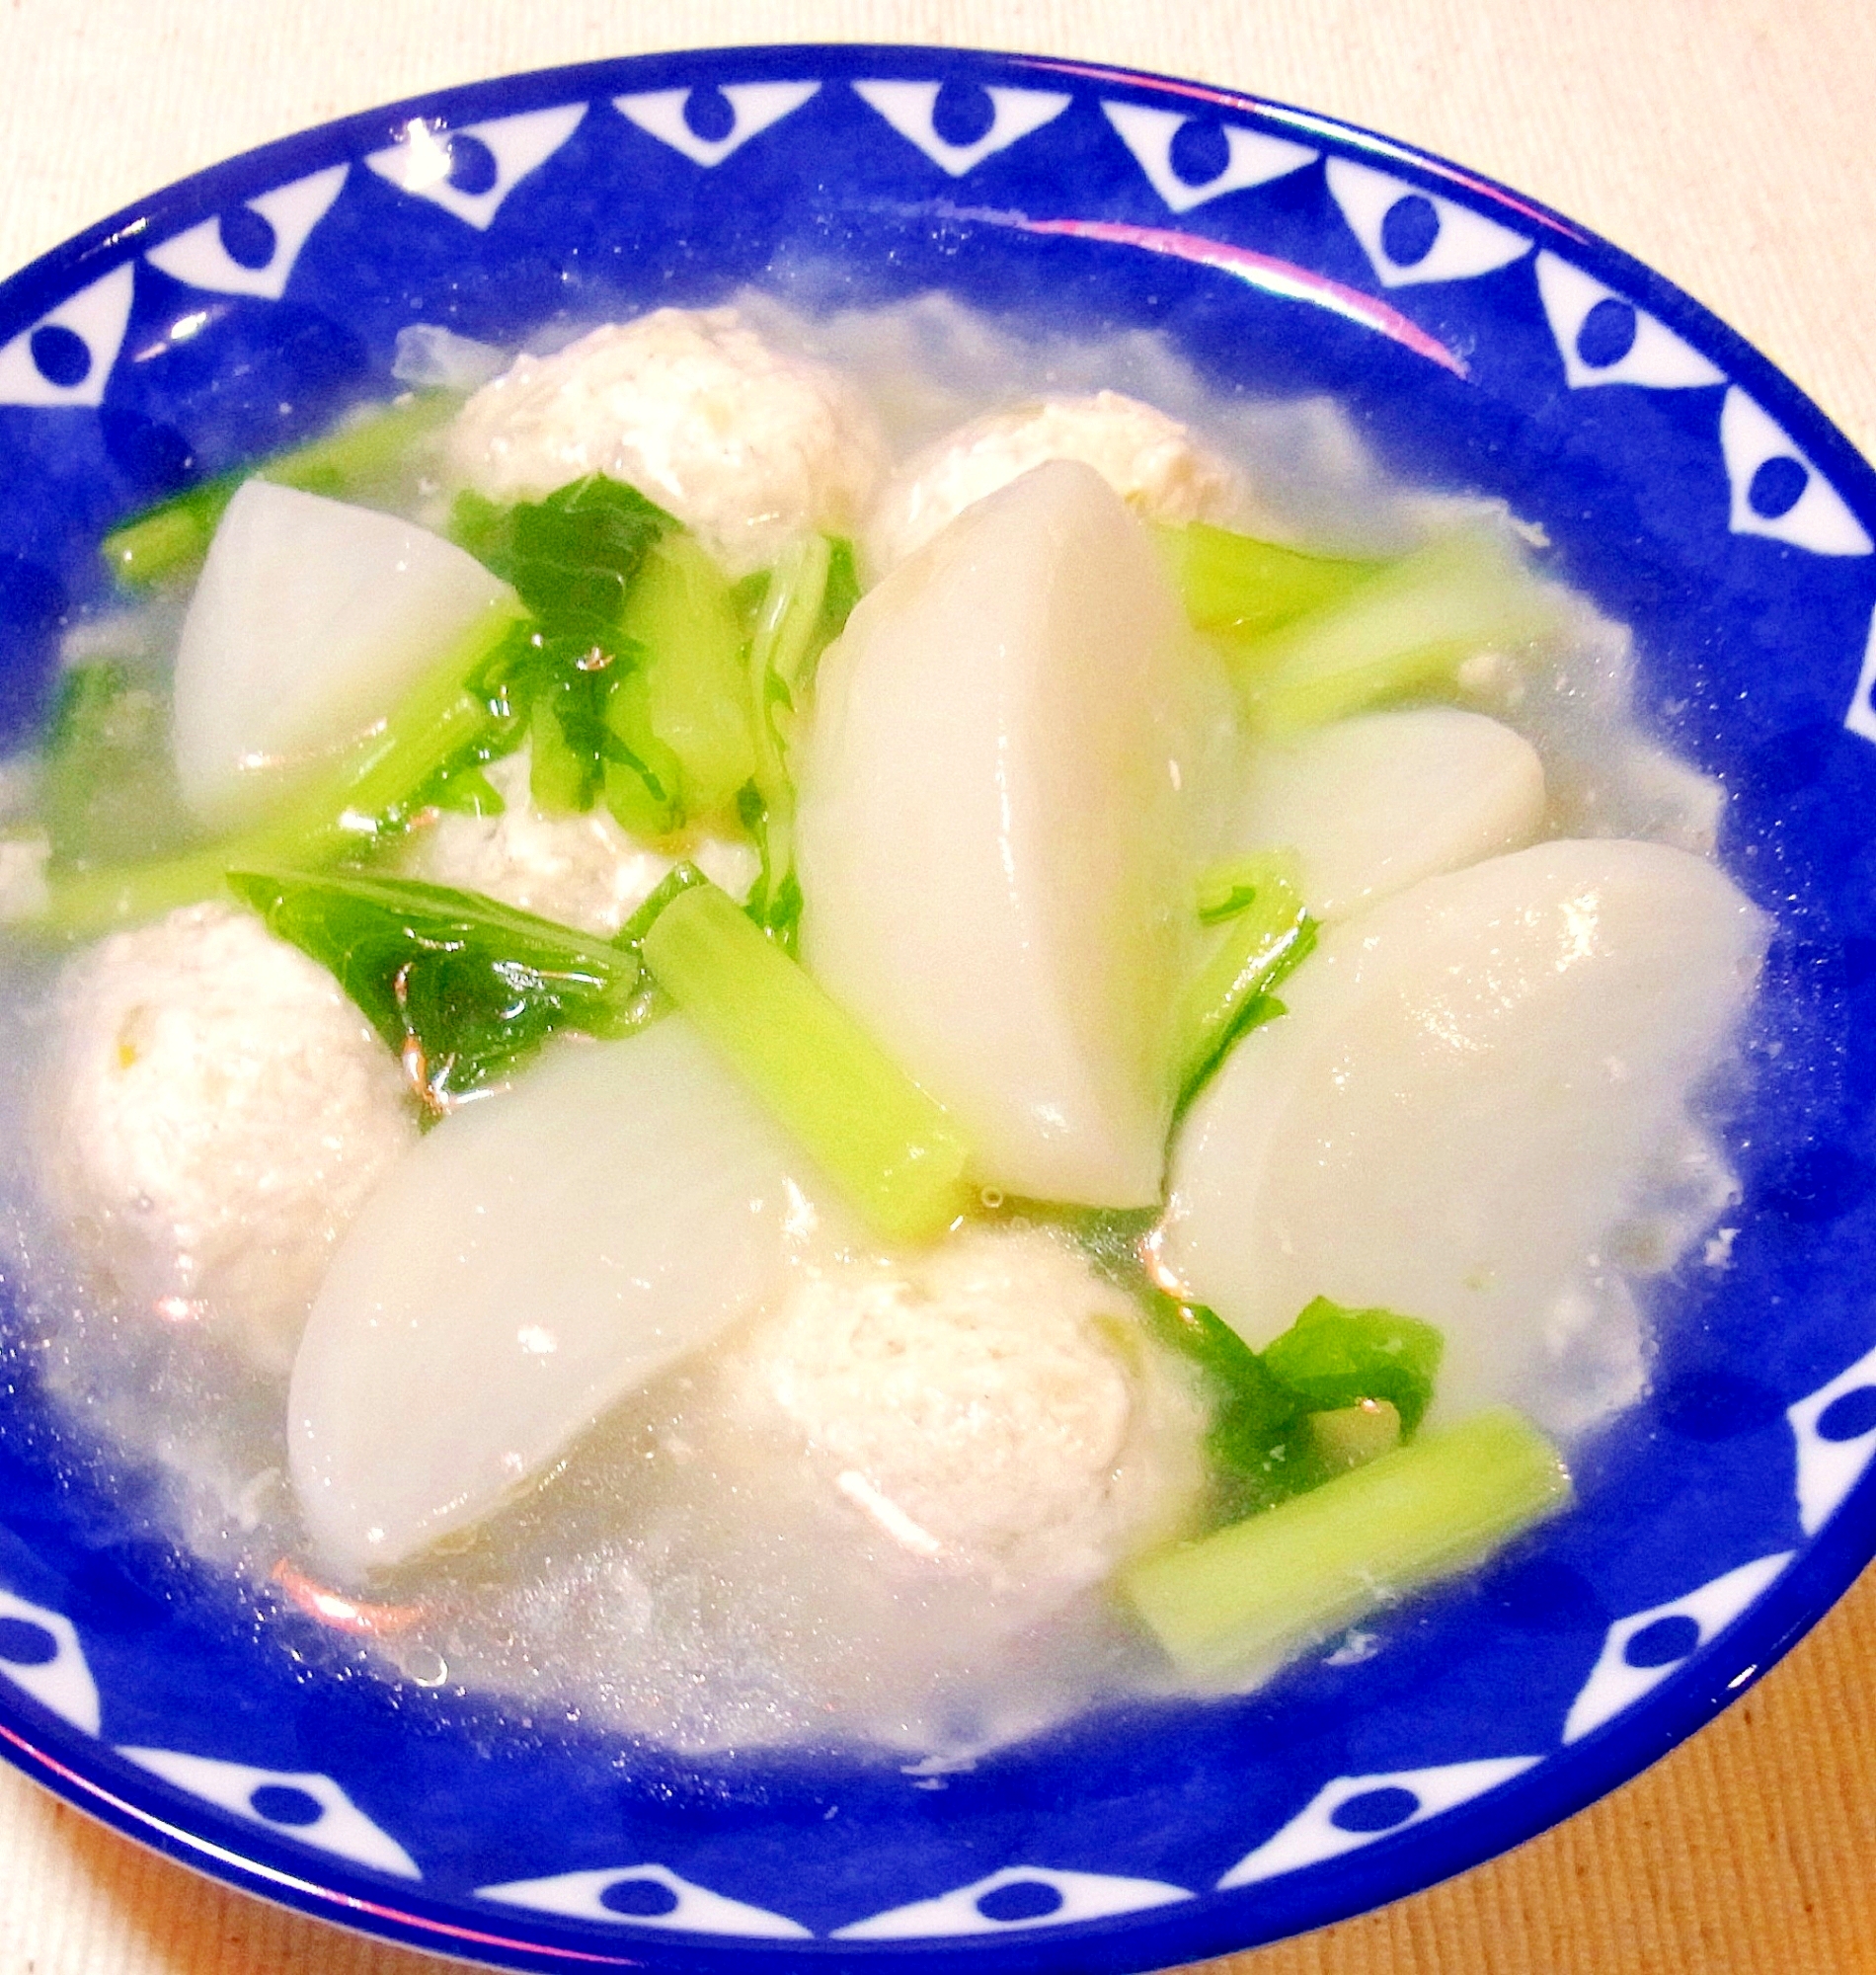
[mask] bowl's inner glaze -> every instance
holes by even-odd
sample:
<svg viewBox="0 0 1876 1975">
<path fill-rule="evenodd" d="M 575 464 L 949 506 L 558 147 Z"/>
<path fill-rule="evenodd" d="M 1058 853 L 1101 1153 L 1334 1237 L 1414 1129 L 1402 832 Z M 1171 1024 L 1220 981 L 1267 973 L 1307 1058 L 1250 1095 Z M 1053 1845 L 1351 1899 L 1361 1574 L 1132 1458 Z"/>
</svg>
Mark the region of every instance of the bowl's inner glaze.
<svg viewBox="0 0 1876 1975">
<path fill-rule="evenodd" d="M 0 291 L 0 739 L 21 746 L 41 717 L 63 626 L 109 593 L 95 545 L 105 526 L 154 498 L 321 429 L 347 404 L 388 392 L 397 331 L 421 320 L 497 344 L 756 286 L 811 316 L 944 292 L 1030 337 L 1156 331 L 1220 398 L 1333 397 L 1385 470 L 1404 484 L 1499 497 L 1543 533 L 1542 562 L 1635 633 L 1641 724 L 1728 790 L 1722 861 L 1778 925 L 1765 996 L 1777 1013 L 1728 1150 L 1745 1188 L 1723 1269 L 1693 1258 L 1652 1292 L 1663 1316 L 1651 1395 L 1592 1450 L 1573 1516 L 1480 1580 L 1415 1609 L 1373 1659 L 1304 1665 L 1255 1698 L 1112 1712 L 947 1775 L 859 1760 L 679 1759 L 575 1731 L 529 1735 L 445 1698 L 308 1671 L 329 1657 L 277 1619 L 259 1631 L 231 1585 L 174 1552 L 124 1482 L 64 1444 L 20 1349 L 0 1457 L 0 1728 L 19 1760 L 82 1803 L 239 1882 L 402 1938 L 535 1967 L 657 1961 L 661 1940 L 701 1968 L 789 1953 L 858 1961 L 917 1937 L 939 1958 L 1078 1969 L 1151 1966 L 1320 1925 L 1492 1855 L 1636 1771 L 1719 1704 L 1813 1621 L 1865 1558 L 1857 1488 L 1876 1447 L 1876 1343 L 1863 1309 L 1873 1175 L 1859 1014 L 1876 973 L 1864 849 L 1876 795 L 1869 668 L 1876 487 L 1838 435 L 1759 357 L 1647 272 L 1537 209 L 1398 147 L 1212 92 L 1061 65 L 899 50 L 787 49 L 651 59 L 489 85 L 313 133 L 208 173 L 39 264 Z"/>
</svg>

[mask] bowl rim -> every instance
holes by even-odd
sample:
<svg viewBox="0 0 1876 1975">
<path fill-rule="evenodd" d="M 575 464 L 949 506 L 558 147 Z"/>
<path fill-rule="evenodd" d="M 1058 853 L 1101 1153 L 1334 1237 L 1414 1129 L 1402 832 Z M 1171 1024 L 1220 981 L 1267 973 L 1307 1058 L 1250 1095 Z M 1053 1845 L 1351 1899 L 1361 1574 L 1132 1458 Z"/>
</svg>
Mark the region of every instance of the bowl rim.
<svg viewBox="0 0 1876 1975">
<path fill-rule="evenodd" d="M 216 1838 L 218 1812 L 199 1806 L 207 1828 L 193 1831 L 176 1813 L 196 1804 L 7 1683 L 0 1684 L 0 1757 L 87 1815 L 210 1878 L 366 1936 L 510 1968 L 681 1967 L 733 1975 L 766 1961 L 860 1973 L 893 1956 L 934 1971 L 1060 1970 L 1067 1975 L 1133 1975 L 1265 1944 L 1373 1911 L 1512 1851 L 1640 1775 L 1756 1685 L 1841 1598 L 1876 1552 L 1876 1465 L 1871 1466 L 1774 1583 L 1697 1656 L 1617 1720 L 1486 1796 L 1334 1860 L 1334 1890 L 1301 1923 L 1260 1924 L 1250 1897 L 1211 1892 L 1166 1908 L 1014 1934 L 859 1944 L 824 1938 L 776 1942 L 622 1928 L 617 1955 L 515 1937 L 502 1931 L 509 1915 L 493 1913 L 485 1930 L 462 1924 L 463 1903 L 412 1890 L 387 1905 L 380 1878 L 241 1824 L 238 1850 Z M 430 90 L 291 132 L 184 175 L 67 238 L 0 281 L 0 345 L 103 273 L 240 199 L 343 156 L 353 162 L 419 117 L 460 120 L 611 96 L 630 80 L 709 81 L 697 69 L 735 67 L 757 76 L 821 64 L 823 79 L 846 81 L 881 63 L 925 81 L 1013 74 L 1116 86 L 1289 127 L 1300 138 L 1359 153 L 1420 187 L 1470 203 L 1487 200 L 1553 234 L 1602 280 L 1664 321 L 1768 408 L 1871 533 L 1876 536 L 1876 471 L 1823 410 L 1770 359 L 1698 301 L 1616 244 L 1494 179 L 1372 128 L 1256 94 L 1103 62 L 923 42 L 809 41 L 677 48 L 531 69 Z"/>
</svg>

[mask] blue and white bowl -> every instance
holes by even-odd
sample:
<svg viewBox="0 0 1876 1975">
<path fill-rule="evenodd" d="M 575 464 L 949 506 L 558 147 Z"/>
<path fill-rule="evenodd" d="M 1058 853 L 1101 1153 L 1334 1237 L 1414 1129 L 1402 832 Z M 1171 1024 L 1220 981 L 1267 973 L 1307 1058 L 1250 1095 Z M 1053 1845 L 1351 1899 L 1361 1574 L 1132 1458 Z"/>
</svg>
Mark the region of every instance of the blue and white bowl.
<svg viewBox="0 0 1876 1975">
<path fill-rule="evenodd" d="M 548 325 L 814 279 L 816 305 L 885 303 L 937 288 L 1011 322 L 1072 333 L 1153 328 L 1220 393 L 1336 395 L 1385 467 L 1412 484 L 1499 495 L 1548 538 L 1542 561 L 1636 632 L 1642 723 L 1728 789 L 1721 856 L 1778 926 L 1770 967 L 1784 1041 L 1730 1147 L 1746 1189 L 1727 1265 L 1669 1277 L 1653 1394 L 1595 1446 L 1576 1513 L 1481 1580 L 1412 1608 L 1374 1658 L 1306 1664 L 1253 1698 L 1119 1709 L 941 1777 L 863 1760 L 686 1760 L 578 1732 L 526 1735 L 421 1693 L 307 1675 L 291 1615 L 259 1626 L 234 1585 L 181 1553 L 61 1436 L 17 1352 L 0 1431 L 0 1737 L 11 1760 L 82 1808 L 229 1882 L 387 1937 L 512 1967 L 1139 1970 L 1257 1943 L 1370 1908 L 1506 1850 L 1637 1773 L 1741 1692 L 1822 1615 L 1876 1547 L 1876 1140 L 1868 1116 L 1876 991 L 1876 477 L 1809 401 L 1739 338 L 1643 267 L 1541 207 L 1406 146 L 1233 93 L 1084 65 L 899 47 L 783 47 L 633 59 L 462 88 L 337 123 L 207 171 L 90 230 L 0 288 L 0 748 L 24 741 L 43 713 L 61 621 L 103 593 L 99 533 L 153 498 L 317 429 L 352 400 L 388 392 L 397 331 L 420 320 L 503 344 Z"/>
</svg>

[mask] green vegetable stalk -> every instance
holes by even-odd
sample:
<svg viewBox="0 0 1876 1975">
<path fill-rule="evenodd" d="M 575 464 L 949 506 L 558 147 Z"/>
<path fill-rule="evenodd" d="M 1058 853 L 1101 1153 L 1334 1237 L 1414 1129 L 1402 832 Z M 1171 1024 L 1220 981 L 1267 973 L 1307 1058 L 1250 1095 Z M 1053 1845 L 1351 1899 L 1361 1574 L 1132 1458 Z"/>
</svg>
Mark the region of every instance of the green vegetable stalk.
<svg viewBox="0 0 1876 1975">
<path fill-rule="evenodd" d="M 678 806 L 686 820 L 734 815 L 738 793 L 755 774 L 756 762 L 744 669 L 744 632 L 730 584 L 694 537 L 674 531 L 662 538 L 642 566 L 621 619 L 621 633 L 640 650 L 643 732 L 667 750 L 677 783 Z"/>
<path fill-rule="evenodd" d="M 1152 1554 L 1123 1571 L 1120 1590 L 1187 1679 L 1221 1690 L 1254 1685 L 1295 1653 L 1332 1636 L 1377 1607 L 1474 1567 L 1512 1538 L 1566 1507 L 1572 1496 L 1569 1475 L 1557 1449 L 1520 1414 L 1492 1409 L 1369 1462 L 1269 1511 L 1193 1541 Z"/>
<path fill-rule="evenodd" d="M 754 921 L 714 886 L 699 885 L 670 900 L 643 936 L 643 955 L 653 978 L 883 1235 L 897 1239 L 922 1239 L 939 1233 L 971 1205 L 973 1194 L 964 1177 L 969 1151 L 948 1117 Z"/>
<path fill-rule="evenodd" d="M 174 856 L 52 875 L 46 911 L 22 929 L 56 938 L 83 938 L 220 894 L 228 870 L 284 865 L 305 869 L 362 855 L 398 831 L 457 774 L 470 771 L 514 744 L 486 697 L 466 683 L 509 637 L 514 621 L 508 608 L 498 607 L 400 705 L 390 718 L 344 765 L 291 796 L 262 824 Z"/>
<path fill-rule="evenodd" d="M 1194 627 L 1233 644 L 1255 638 L 1339 601 L 1386 565 L 1379 562 L 1321 556 L 1267 542 L 1201 521 L 1183 525 L 1155 525 L 1154 536 Z"/>
<path fill-rule="evenodd" d="M 1353 714 L 1366 707 L 1451 682 L 1464 660 L 1496 647 L 1517 647 L 1556 629 L 1559 614 L 1554 598 L 1528 572 L 1499 530 L 1475 526 L 1442 536 L 1350 589 L 1347 593 L 1266 635 L 1238 644 L 1238 677 L 1257 723 L 1278 736 Z"/>
<path fill-rule="evenodd" d="M 755 770 L 742 797 L 741 816 L 761 851 L 761 872 L 747 907 L 752 917 L 792 954 L 796 950 L 802 903 L 793 854 L 795 791 L 790 760 L 822 651 L 839 633 L 859 593 L 850 543 L 813 534 L 793 541 L 777 563 L 759 605 L 749 650 L 748 671 L 755 748 Z"/>
<path fill-rule="evenodd" d="M 1203 963 L 1183 993 L 1175 1017 L 1174 1059 L 1181 1106 L 1190 1102 L 1238 1039 L 1251 1028 L 1284 1013 L 1272 990 L 1313 950 L 1317 931 L 1295 885 L 1293 856 L 1280 852 L 1240 859 L 1216 868 L 1201 879 L 1197 904 L 1202 924 L 1219 928 Z"/>
</svg>

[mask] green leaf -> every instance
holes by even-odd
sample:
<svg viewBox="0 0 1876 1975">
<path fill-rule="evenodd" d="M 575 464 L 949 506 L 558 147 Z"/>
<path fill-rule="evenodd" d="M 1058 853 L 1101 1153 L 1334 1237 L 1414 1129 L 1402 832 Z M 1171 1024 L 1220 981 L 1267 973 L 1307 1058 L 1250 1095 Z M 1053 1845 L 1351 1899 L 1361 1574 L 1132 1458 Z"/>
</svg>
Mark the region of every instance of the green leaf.
<svg viewBox="0 0 1876 1975">
<path fill-rule="evenodd" d="M 1290 1327 L 1262 1353 L 1265 1367 L 1301 1409 L 1311 1412 L 1337 1410 L 1370 1399 L 1385 1400 L 1398 1411 L 1403 1439 L 1412 1439 L 1430 1403 L 1445 1344 L 1441 1332 L 1426 1322 L 1382 1308 L 1350 1308 L 1318 1296 L 1298 1315 Z"/>
<path fill-rule="evenodd" d="M 227 884 L 275 933 L 327 967 L 404 1064 L 414 1089 L 433 1119 L 465 1099 L 504 1081 L 555 1032 L 566 1027 L 598 1037 L 617 1037 L 643 1024 L 652 1010 L 635 945 L 603 941 L 477 895 L 417 881 L 336 873 L 236 871 Z"/>
<path fill-rule="evenodd" d="M 473 494 L 459 496 L 452 512 L 451 535 L 514 588 L 533 617 L 496 653 L 476 682 L 490 703 L 492 717 L 525 730 L 531 745 L 530 795 L 547 813 L 585 813 L 603 795 L 624 826 L 641 834 L 662 835 L 682 822 L 678 763 L 651 730 L 643 703 L 613 713 L 613 698 L 649 656 L 625 621 L 636 584 L 661 541 L 679 524 L 634 488 L 594 474 L 561 489 L 542 501 L 501 509 Z"/>
<path fill-rule="evenodd" d="M 458 393 L 427 390 L 348 418 L 326 435 L 264 459 L 259 467 L 215 476 L 147 510 L 105 536 L 103 558 L 121 584 L 139 588 L 192 574 L 204 557 L 223 512 L 247 479 L 259 476 L 279 485 L 334 498 L 355 499 L 359 493 L 399 479 L 423 441 L 452 416 L 462 401 Z"/>
<path fill-rule="evenodd" d="M 1384 1310 L 1346 1310 L 1319 1297 L 1260 1355 L 1209 1307 L 1172 1296 L 1153 1274 L 1151 1252 L 1162 1210 L 1076 1210 L 1060 1214 L 1060 1224 L 1103 1277 L 1132 1294 L 1160 1343 L 1192 1364 L 1203 1378 L 1212 1414 L 1205 1447 L 1212 1480 L 1212 1525 L 1231 1522 L 1320 1485 L 1350 1463 L 1313 1431 L 1315 1416 L 1370 1399 L 1382 1399 L 1398 1410 L 1403 1438 L 1411 1438 L 1430 1401 L 1443 1349 L 1441 1333 L 1431 1325 Z"/>
<path fill-rule="evenodd" d="M 1192 1364 L 1203 1379 L 1211 1415 L 1205 1446 L 1213 1488 L 1208 1521 L 1214 1527 L 1271 1505 L 1323 1477 L 1308 1460 L 1308 1444 L 1301 1431 L 1303 1408 L 1236 1332 L 1207 1306 L 1174 1297 L 1152 1276 L 1147 1249 L 1162 1211 L 1150 1210 L 1083 1210 L 1067 1213 L 1063 1224 L 1101 1275 L 1130 1293 L 1146 1315 L 1151 1332 L 1163 1346 Z"/>
<path fill-rule="evenodd" d="M 507 539 L 494 572 L 508 580 L 550 634 L 607 648 L 617 638 L 630 587 L 652 546 L 677 522 L 631 486 L 594 474 L 559 490 L 539 503 L 519 503 L 507 513 Z"/>
</svg>

